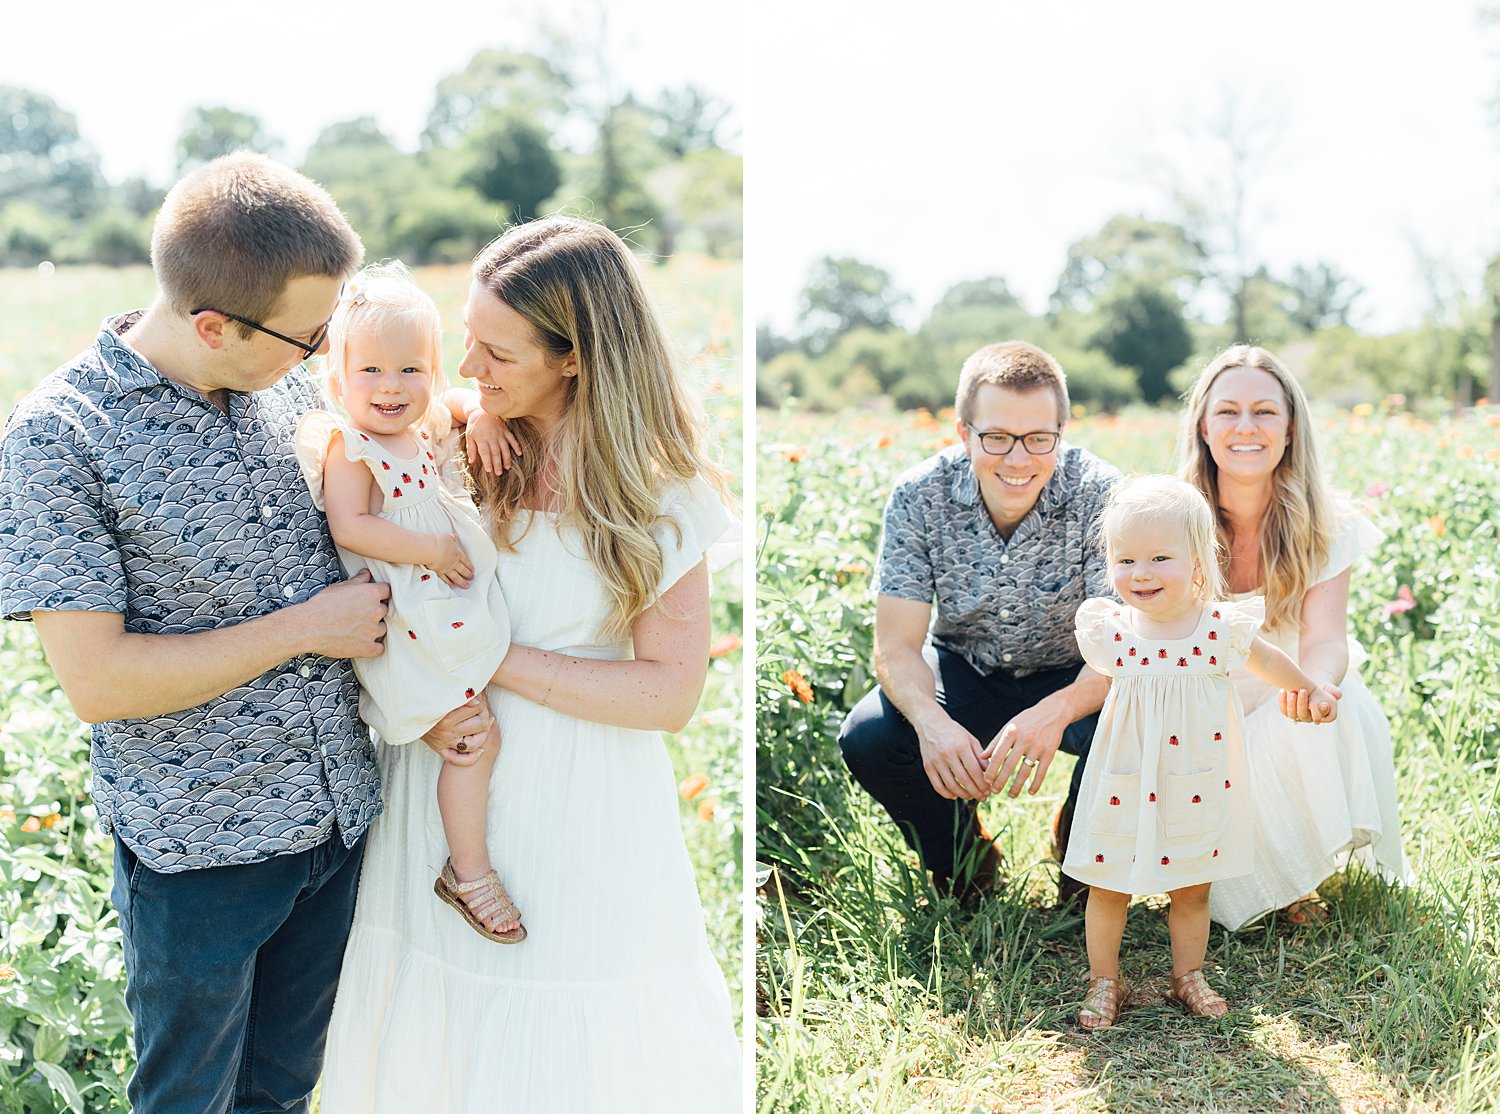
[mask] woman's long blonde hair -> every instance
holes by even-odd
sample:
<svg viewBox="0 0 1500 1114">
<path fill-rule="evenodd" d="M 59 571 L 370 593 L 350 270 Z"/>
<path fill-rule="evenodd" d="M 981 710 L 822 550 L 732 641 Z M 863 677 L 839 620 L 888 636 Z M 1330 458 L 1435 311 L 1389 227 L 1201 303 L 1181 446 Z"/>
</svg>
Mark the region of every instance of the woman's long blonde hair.
<svg viewBox="0 0 1500 1114">
<path fill-rule="evenodd" d="M 564 418 L 545 436 L 524 417 L 509 424 L 523 448 L 508 470 L 498 477 L 475 468 L 472 479 L 478 499 L 487 509 L 497 545 L 508 550 L 520 539 L 525 501 L 545 483 L 558 502 L 559 522 L 580 532 L 588 557 L 607 588 L 613 606 L 600 634 L 610 641 L 626 637 L 634 620 L 654 602 L 663 567 L 663 554 L 652 533 L 666 485 L 702 476 L 729 503 L 724 474 L 705 454 L 702 410 L 684 384 L 678 362 L 634 257 L 620 238 L 601 224 L 555 216 L 513 227 L 481 251 L 473 263 L 472 279 L 527 320 L 551 361 L 576 354 L 577 374 L 568 379 Z"/>
<path fill-rule="evenodd" d="M 1301 602 L 1315 572 L 1325 564 L 1334 523 L 1335 503 L 1318 461 L 1307 397 L 1298 382 L 1270 352 L 1257 346 L 1237 345 L 1222 352 L 1199 375 L 1190 392 L 1178 443 L 1179 475 L 1202 492 L 1213 509 L 1222 545 L 1220 557 L 1226 582 L 1229 576 L 1230 536 L 1218 498 L 1218 468 L 1201 434 L 1210 391 L 1216 378 L 1226 370 L 1243 367 L 1266 371 L 1278 381 L 1289 406 L 1289 444 L 1273 475 L 1271 500 L 1261 524 L 1260 558 L 1269 629 L 1299 624 Z"/>
</svg>

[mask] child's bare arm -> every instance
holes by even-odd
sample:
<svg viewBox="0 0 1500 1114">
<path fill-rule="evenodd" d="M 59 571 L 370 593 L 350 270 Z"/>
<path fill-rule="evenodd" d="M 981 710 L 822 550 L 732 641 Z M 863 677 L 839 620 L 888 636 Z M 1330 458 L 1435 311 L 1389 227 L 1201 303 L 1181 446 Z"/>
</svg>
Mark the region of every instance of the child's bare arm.
<svg viewBox="0 0 1500 1114">
<path fill-rule="evenodd" d="M 362 462 L 348 460 L 344 452 L 342 434 L 335 434 L 331 439 L 324 471 L 324 498 L 327 517 L 334 540 L 344 549 L 387 563 L 418 565 L 430 568 L 452 587 L 466 588 L 474 572 L 456 536 L 430 534 L 405 528 L 380 518 L 370 510 L 375 490 L 374 477 Z"/>
<path fill-rule="evenodd" d="M 1331 722 L 1337 718 L 1337 704 L 1342 693 L 1334 686 L 1321 684 L 1310 677 L 1284 652 L 1261 637 L 1256 637 L 1253 641 L 1246 667 L 1259 678 L 1286 692 L 1307 691 L 1311 698 L 1311 714 L 1313 723 Z"/>
</svg>

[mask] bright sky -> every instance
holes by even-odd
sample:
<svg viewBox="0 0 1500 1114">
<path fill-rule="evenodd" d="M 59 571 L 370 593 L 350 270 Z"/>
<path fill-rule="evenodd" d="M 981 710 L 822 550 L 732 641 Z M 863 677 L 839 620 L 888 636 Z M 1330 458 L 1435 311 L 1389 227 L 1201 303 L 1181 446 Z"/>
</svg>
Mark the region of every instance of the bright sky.
<svg viewBox="0 0 1500 1114">
<path fill-rule="evenodd" d="M 1252 183 L 1252 252 L 1275 272 L 1325 259 L 1365 286 L 1360 326 L 1382 333 L 1416 323 L 1427 301 L 1416 246 L 1477 292 L 1485 259 L 1500 250 L 1500 124 L 1491 103 L 1500 91 L 1500 27 L 1480 24 L 1477 0 L 1426 0 L 1421 5 L 1381 0 L 1068 0 L 924 0 L 761 0 L 748 22 L 751 68 L 747 161 L 747 295 L 758 319 L 789 328 L 810 264 L 821 255 L 852 255 L 885 267 L 922 313 L 954 281 L 1002 274 L 1032 313 L 1044 310 L 1071 243 L 1098 230 L 1117 211 L 1169 216 L 1160 182 L 1165 165 L 1206 173 L 1206 148 L 1183 138 L 1184 127 L 1200 126 L 1230 94 L 1280 135 Z"/>
<path fill-rule="evenodd" d="M 286 145 L 282 156 L 296 163 L 326 124 L 371 114 L 400 147 L 414 150 L 441 78 L 459 70 L 482 48 L 545 49 L 539 30 L 544 21 L 563 32 L 585 29 L 597 41 L 600 13 L 608 12 L 606 43 L 616 86 L 651 100 L 662 87 L 694 83 L 738 107 L 743 97 L 738 7 L 729 4 L 710 22 L 694 0 L 429 0 L 418 3 L 322 3 L 315 0 L 261 0 L 254 4 L 221 4 L 192 0 L 157 0 L 133 7 L 109 0 L 42 1 L 8 5 L 3 26 L 6 45 L 0 56 L 0 81 L 45 92 L 77 117 L 82 135 L 102 155 L 105 177 L 114 182 L 139 173 L 165 185 L 174 177 L 174 146 L 192 106 L 219 104 L 254 114 Z"/>
</svg>

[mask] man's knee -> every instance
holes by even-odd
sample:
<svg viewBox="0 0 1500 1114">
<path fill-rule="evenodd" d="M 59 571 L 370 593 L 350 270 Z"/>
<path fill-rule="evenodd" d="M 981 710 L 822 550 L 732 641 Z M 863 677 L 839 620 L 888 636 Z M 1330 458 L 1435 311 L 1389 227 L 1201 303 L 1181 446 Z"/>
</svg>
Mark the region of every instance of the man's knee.
<svg viewBox="0 0 1500 1114">
<path fill-rule="evenodd" d="M 882 698 L 877 688 L 865 696 L 845 718 L 839 731 L 838 742 L 845 763 L 857 779 L 863 781 L 866 773 L 889 762 L 889 756 L 893 743 L 893 716 L 900 716 Z"/>
</svg>

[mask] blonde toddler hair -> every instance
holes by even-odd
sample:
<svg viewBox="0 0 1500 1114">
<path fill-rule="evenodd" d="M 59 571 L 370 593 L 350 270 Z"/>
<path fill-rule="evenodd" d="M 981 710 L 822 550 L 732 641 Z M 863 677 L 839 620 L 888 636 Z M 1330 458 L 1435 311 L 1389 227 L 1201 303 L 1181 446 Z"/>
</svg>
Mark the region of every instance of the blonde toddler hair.
<svg viewBox="0 0 1500 1114">
<path fill-rule="evenodd" d="M 1195 598 L 1202 602 L 1225 599 L 1228 587 L 1221 570 L 1219 556 L 1220 545 L 1214 513 L 1204 496 L 1191 484 L 1170 475 L 1156 474 L 1129 478 L 1116 485 L 1106 503 L 1100 519 L 1100 528 L 1112 563 L 1115 539 L 1127 522 L 1144 520 L 1180 530 L 1198 572 L 1194 580 Z"/>
</svg>

